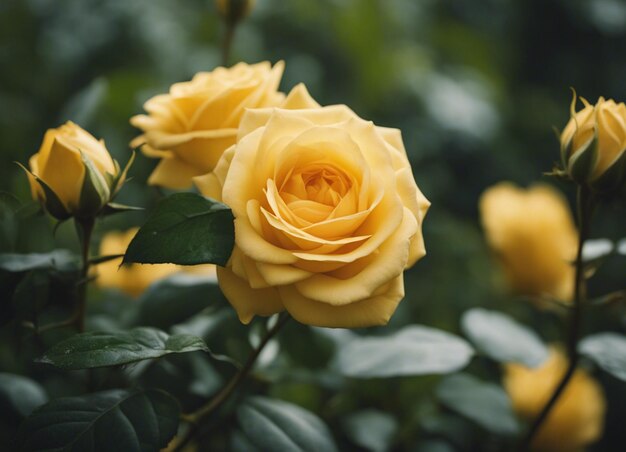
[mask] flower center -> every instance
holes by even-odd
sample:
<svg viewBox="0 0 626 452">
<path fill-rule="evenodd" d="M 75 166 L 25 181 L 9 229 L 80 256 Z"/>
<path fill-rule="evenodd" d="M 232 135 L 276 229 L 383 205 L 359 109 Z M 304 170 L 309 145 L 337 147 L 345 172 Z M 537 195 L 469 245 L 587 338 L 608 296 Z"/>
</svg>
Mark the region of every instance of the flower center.
<svg viewBox="0 0 626 452">
<path fill-rule="evenodd" d="M 311 201 L 331 207 L 336 207 L 343 197 L 348 193 L 352 186 L 352 180 L 346 176 L 344 172 L 334 167 L 327 164 L 310 164 L 305 167 L 293 170 L 287 177 L 280 190 L 281 197 L 288 203 L 291 201 Z"/>
</svg>

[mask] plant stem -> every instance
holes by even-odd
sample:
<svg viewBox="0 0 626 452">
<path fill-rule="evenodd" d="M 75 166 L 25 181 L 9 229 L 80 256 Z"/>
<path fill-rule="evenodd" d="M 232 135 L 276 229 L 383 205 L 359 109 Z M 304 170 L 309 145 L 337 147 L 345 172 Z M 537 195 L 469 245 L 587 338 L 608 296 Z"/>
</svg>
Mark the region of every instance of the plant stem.
<svg viewBox="0 0 626 452">
<path fill-rule="evenodd" d="M 85 326 L 86 300 L 88 280 L 90 264 L 89 253 L 91 237 L 95 223 L 95 218 L 77 218 L 76 222 L 79 233 L 81 248 L 81 271 L 78 289 L 78 295 L 77 306 L 74 318 L 74 323 L 80 333 L 84 332 Z"/>
<path fill-rule="evenodd" d="M 518 450 L 523 451 L 528 450 L 535 436 L 564 391 L 574 374 L 578 364 L 579 356 L 577 349 L 580 333 L 583 309 L 586 297 L 585 273 L 583 257 L 583 250 L 584 244 L 589 235 L 590 226 L 593 207 L 593 197 L 586 187 L 579 186 L 577 190 L 577 203 L 576 210 L 579 233 L 575 265 L 574 292 L 572 307 L 570 311 L 569 328 L 567 343 L 568 366 L 564 374 L 547 403 L 533 422 L 526 435 L 523 439 Z"/>
<path fill-rule="evenodd" d="M 237 387 L 241 384 L 251 371 L 259 356 L 265 347 L 287 322 L 291 317 L 285 313 L 281 313 L 275 325 L 269 329 L 259 344 L 251 353 L 243 366 L 215 396 L 205 405 L 193 413 L 183 418 L 192 424 L 187 433 L 174 450 L 174 452 L 181 451 L 198 433 L 203 421 L 226 401 L 232 394 Z"/>
</svg>

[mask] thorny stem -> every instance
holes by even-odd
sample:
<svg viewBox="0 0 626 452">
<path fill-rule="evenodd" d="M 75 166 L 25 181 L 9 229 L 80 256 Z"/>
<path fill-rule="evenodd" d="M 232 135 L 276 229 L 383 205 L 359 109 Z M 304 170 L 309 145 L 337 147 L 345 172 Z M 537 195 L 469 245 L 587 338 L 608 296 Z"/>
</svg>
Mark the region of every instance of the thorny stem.
<svg viewBox="0 0 626 452">
<path fill-rule="evenodd" d="M 243 366 L 219 392 L 205 405 L 193 413 L 185 416 L 184 419 L 190 423 L 191 427 L 183 438 L 178 444 L 174 452 L 179 452 L 197 435 L 204 420 L 205 420 L 230 397 L 235 390 L 246 378 L 253 368 L 256 361 L 263 350 L 269 342 L 282 328 L 291 317 L 285 313 L 281 313 L 275 325 L 269 329 L 259 344 L 251 353 Z"/>
<path fill-rule="evenodd" d="M 578 246 L 575 264 L 574 293 L 572 308 L 570 312 L 570 322 L 567 342 L 568 366 L 564 374 L 549 400 L 535 419 L 520 444 L 519 451 L 524 451 L 528 450 L 533 439 L 564 391 L 575 372 L 579 359 L 577 348 L 581 328 L 582 312 L 586 297 L 585 271 L 583 257 L 583 248 L 585 241 L 589 236 L 589 232 L 593 207 L 593 197 L 587 188 L 579 186 L 577 192 L 577 219 L 579 230 Z"/>
</svg>

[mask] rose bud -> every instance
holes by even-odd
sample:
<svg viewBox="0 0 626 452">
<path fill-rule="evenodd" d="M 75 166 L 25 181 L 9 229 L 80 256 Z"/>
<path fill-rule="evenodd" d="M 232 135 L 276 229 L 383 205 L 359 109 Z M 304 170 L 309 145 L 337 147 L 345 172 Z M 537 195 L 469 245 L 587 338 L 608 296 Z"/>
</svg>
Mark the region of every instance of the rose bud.
<svg viewBox="0 0 626 452">
<path fill-rule="evenodd" d="M 582 110 L 575 112 L 576 95 L 575 94 L 571 106 L 571 118 L 561 134 L 560 138 L 562 159 L 566 174 L 577 183 L 587 186 L 597 192 L 607 193 L 618 189 L 624 184 L 626 169 L 626 105 L 600 97 L 595 106 L 590 104 L 586 99 L 580 98 L 584 106 Z"/>
<path fill-rule="evenodd" d="M 39 151 L 29 159 L 30 172 L 27 170 L 33 198 L 40 201 L 48 212 L 60 221 L 72 216 L 81 217 L 92 217 L 98 214 L 117 192 L 124 182 L 126 170 L 120 172 L 120 166 L 110 155 L 106 148 L 103 140 L 98 140 L 74 123 L 69 122 L 55 129 L 49 129 L 45 135 Z"/>
</svg>

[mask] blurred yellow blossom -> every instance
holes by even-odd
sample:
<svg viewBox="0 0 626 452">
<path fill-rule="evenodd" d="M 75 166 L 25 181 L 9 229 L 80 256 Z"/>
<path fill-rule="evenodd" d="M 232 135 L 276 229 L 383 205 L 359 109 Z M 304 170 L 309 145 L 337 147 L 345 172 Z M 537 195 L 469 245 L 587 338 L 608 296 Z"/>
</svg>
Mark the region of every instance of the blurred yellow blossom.
<svg viewBox="0 0 626 452">
<path fill-rule="evenodd" d="M 547 185 L 538 184 L 528 189 L 522 189 L 506 181 L 487 189 L 481 197 L 479 204 L 480 214 L 487 241 L 499 258 L 510 286 L 516 293 L 532 296 L 550 296 L 565 301 L 571 300 L 573 288 L 574 268 L 571 263 L 575 257 L 577 242 L 577 232 L 566 201 L 559 192 Z"/>
<path fill-rule="evenodd" d="M 578 369 L 548 416 L 540 428 L 532 444 L 532 451 L 569 452 L 584 450 L 585 446 L 599 439 L 603 430 L 605 407 L 605 399 L 601 386 L 584 370 Z M 567 361 L 564 355 L 555 348 L 551 348 L 549 359 L 540 367 L 533 370 L 518 364 L 506 364 L 504 371 L 504 386 L 510 397 L 515 411 L 522 417 L 530 420 L 535 418 L 547 402 L 567 369 Z"/>
<path fill-rule="evenodd" d="M 162 279 L 180 271 L 216 279 L 215 265 L 181 266 L 170 264 L 158 264 L 154 265 L 142 264 L 132 264 L 120 266 L 122 259 L 121 257 L 97 265 L 97 277 L 96 281 L 99 286 L 105 288 L 115 288 L 134 297 L 141 295 L 145 289 L 158 280 Z M 100 256 L 123 254 L 139 228 L 132 228 L 122 232 L 109 232 L 102 239 L 100 249 Z"/>
</svg>

